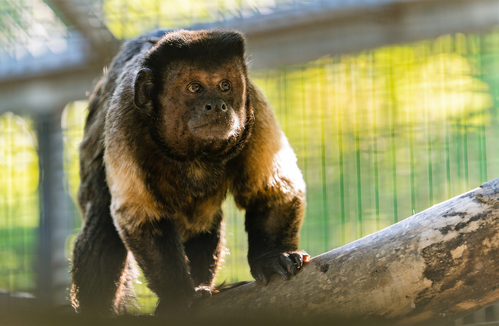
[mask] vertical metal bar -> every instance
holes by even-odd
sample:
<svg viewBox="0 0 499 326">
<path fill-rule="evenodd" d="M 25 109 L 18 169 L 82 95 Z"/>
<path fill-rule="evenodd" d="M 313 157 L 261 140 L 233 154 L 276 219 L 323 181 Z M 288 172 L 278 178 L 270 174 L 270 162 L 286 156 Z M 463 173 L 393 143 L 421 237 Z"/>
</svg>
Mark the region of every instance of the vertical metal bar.
<svg viewBox="0 0 499 326">
<path fill-rule="evenodd" d="M 428 87 L 424 87 L 424 99 L 426 134 L 427 158 L 428 184 L 428 188 L 429 206 L 433 206 L 433 160 L 432 145 L 433 141 L 432 136 L 432 127 L 429 98 L 429 91 Z M 428 65 L 424 65 L 424 75 L 426 79 L 429 79 Z M 427 49 L 424 54 L 425 57 L 429 57 L 430 53 L 429 49 Z M 424 81 L 428 83 L 428 80 Z"/>
<path fill-rule="evenodd" d="M 392 52 L 390 52 L 390 58 L 388 71 L 389 77 L 389 83 L 388 87 L 389 97 L 389 113 L 390 143 L 391 158 L 392 170 L 392 183 L 393 205 L 393 214 L 394 218 L 393 223 L 399 222 L 398 213 L 398 203 L 397 180 L 397 170 L 396 153 L 397 155 L 396 146 L 396 137 L 395 133 L 396 123 L 396 105 L 394 97 L 395 91 L 395 78 L 393 69 L 394 61 L 392 57 Z"/>
<path fill-rule="evenodd" d="M 355 156 L 356 176 L 357 204 L 357 238 L 361 238 L 363 235 L 363 221 L 362 198 L 362 190 L 360 148 L 360 121 L 361 111 L 359 107 L 359 90 L 360 86 L 358 84 L 359 76 L 357 76 L 359 67 L 354 68 L 356 69 L 351 69 L 351 75 L 350 83 L 351 81 L 352 92 L 354 95 L 352 98 L 352 105 L 354 113 L 354 127 L 353 125 L 354 131 Z"/>
<path fill-rule="evenodd" d="M 412 107 L 407 109 L 407 115 L 408 131 L 409 135 L 408 140 L 409 144 L 410 180 L 411 214 L 416 214 L 416 192 L 417 190 L 415 174 L 416 173 L 415 156 L 414 133 L 414 111 Z M 407 91 L 408 93 L 414 89 L 412 77 L 410 73 L 411 66 L 417 64 L 416 62 L 411 62 L 408 57 L 406 60 L 406 65 Z M 407 98 L 410 98 L 410 94 L 406 94 Z"/>
<path fill-rule="evenodd" d="M 325 112 L 326 108 L 325 99 L 325 92 L 324 88 L 326 84 L 325 77 L 324 66 L 322 62 L 317 64 L 317 69 L 319 72 L 318 94 L 320 94 L 319 106 L 320 128 L 320 137 L 321 159 L 321 173 L 322 203 L 322 219 L 323 247 L 324 251 L 330 250 L 329 245 L 328 237 L 329 231 L 329 220 L 327 202 L 327 186 L 326 163 L 326 152 L 325 129 Z"/>
<path fill-rule="evenodd" d="M 462 138 L 463 120 L 465 116 L 466 109 L 462 106 L 460 116 L 456 118 L 455 127 L 453 128 L 452 137 L 453 138 L 452 142 L 455 146 L 456 150 L 455 162 L 457 175 L 456 176 L 456 183 L 454 187 L 455 191 L 461 193 L 467 189 L 463 188 L 464 183 L 463 181 L 464 179 L 463 166 L 462 157 L 463 159 L 462 148 Z M 461 56 L 466 57 L 467 51 L 466 45 L 467 39 L 466 41 L 467 36 L 463 35 L 455 35 L 455 47 L 454 52 Z M 465 67 L 466 63 L 462 60 L 459 65 L 459 70 L 461 73 L 465 71 Z"/>
<path fill-rule="evenodd" d="M 444 160 L 445 158 L 446 193 L 445 197 L 450 199 L 451 195 L 451 187 L 450 164 L 450 149 L 448 119 L 443 119 L 442 124 L 442 129 L 444 140 Z M 441 104 L 444 113 L 443 117 L 448 117 L 448 103 L 446 95 L 449 91 L 449 86 L 447 82 L 447 75 L 448 73 L 446 64 L 446 56 L 442 55 L 440 57 L 440 61 L 441 89 L 444 95 L 441 98 Z M 448 44 L 444 44 L 440 50 L 442 54 L 450 52 L 451 50 L 444 46 Z M 453 42 L 451 40 L 447 42 Z"/>
<path fill-rule="evenodd" d="M 37 116 L 38 149 L 40 172 L 40 184 L 39 189 L 40 211 L 39 241 L 37 292 L 37 296 L 41 305 L 49 307 L 65 303 L 67 295 L 66 290 L 69 284 L 68 264 L 64 250 L 65 241 L 71 230 L 71 222 L 67 215 L 67 206 L 69 198 L 64 189 L 63 154 L 63 141 L 61 127 L 61 116 L 59 112 L 55 114 L 41 114 Z"/>
<path fill-rule="evenodd" d="M 302 127 L 302 146 L 301 155 L 303 159 L 303 176 L 306 184 L 308 184 L 308 160 L 309 158 L 307 154 L 308 152 L 308 144 L 307 139 L 308 135 L 307 102 L 306 95 L 307 97 L 306 85 L 306 81 L 305 76 L 307 67 L 304 64 L 301 68 L 301 81 L 302 111 L 302 117 L 301 121 Z M 309 235 L 311 232 L 310 227 L 306 227 L 306 231 L 304 234 L 304 248 L 310 248 Z M 309 193 L 307 190 L 306 195 L 306 201 L 309 202 Z"/>
<path fill-rule="evenodd" d="M 463 154 L 462 153 L 463 161 L 464 183 L 464 190 L 467 191 L 469 190 L 469 164 L 468 159 L 469 161 L 468 152 L 468 117 L 469 112 L 467 112 L 466 108 L 463 108 L 462 116 L 461 120 L 461 124 L 462 132 L 460 129 L 458 133 L 462 133 L 461 140 L 462 140 Z M 474 55 L 473 45 L 471 46 L 472 42 L 469 41 L 474 39 L 467 37 L 465 45 L 465 49 L 466 53 L 468 53 L 470 57 Z"/>
<path fill-rule="evenodd" d="M 479 130 L 480 156 L 480 182 L 485 182 L 487 179 L 487 165 L 486 142 L 486 110 L 482 110 L 480 114 L 481 121 Z M 479 79 L 483 81 L 483 75 L 484 77 L 483 68 L 483 60 L 482 55 L 485 50 L 484 50 L 483 46 L 482 37 L 478 35 L 477 39 L 478 43 L 478 51 L 477 60 L 479 76 L 478 75 Z"/>
<path fill-rule="evenodd" d="M 376 64 L 374 53 L 372 50 L 369 54 L 372 64 L 372 68 L 370 72 L 369 79 L 370 86 L 371 90 L 371 94 L 373 106 L 372 107 L 373 112 L 372 114 L 373 118 L 372 125 L 372 135 L 373 166 L 374 178 L 374 197 L 375 201 L 376 223 L 376 231 L 381 229 L 380 217 L 379 180 L 378 152 L 378 139 L 377 116 L 377 106 L 375 101 L 377 93 L 377 88 L 375 87 L 375 83 L 374 68 Z"/>
<path fill-rule="evenodd" d="M 339 160 L 339 173 L 340 195 L 340 211 L 341 233 L 341 243 L 343 246 L 346 242 L 346 231 L 345 224 L 346 220 L 345 203 L 345 183 L 344 179 L 345 175 L 344 166 L 343 126 L 343 115 L 341 109 L 337 109 L 337 124 L 338 122 L 337 131 L 338 144 Z M 335 107 L 339 108 L 338 102 L 338 98 L 335 96 Z M 341 74 L 337 74 L 340 75 L 333 78 L 341 78 Z"/>
<path fill-rule="evenodd" d="M 362 204 L 362 174 L 361 170 L 360 149 L 361 136 L 360 135 L 360 121 L 361 111 L 360 106 L 363 104 L 359 104 L 362 100 L 359 101 L 360 91 L 361 86 L 358 83 L 359 77 L 361 77 L 356 74 L 359 74 L 358 67 L 356 69 L 352 69 L 352 76 L 351 80 L 353 93 L 354 95 L 352 100 L 352 104 L 354 112 L 354 124 L 353 128 L 354 130 L 355 152 L 355 160 L 357 197 L 357 238 L 361 239 L 364 233 L 363 227 Z"/>
</svg>

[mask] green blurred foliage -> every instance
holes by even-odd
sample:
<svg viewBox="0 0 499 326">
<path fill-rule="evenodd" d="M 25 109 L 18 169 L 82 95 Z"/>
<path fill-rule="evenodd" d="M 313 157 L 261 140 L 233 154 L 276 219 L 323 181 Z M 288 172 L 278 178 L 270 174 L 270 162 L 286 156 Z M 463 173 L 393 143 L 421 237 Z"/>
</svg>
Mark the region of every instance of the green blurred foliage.
<svg viewBox="0 0 499 326">
<path fill-rule="evenodd" d="M 497 99 L 499 95 L 499 32 L 493 32 L 484 36 L 458 34 L 412 44 L 386 47 L 357 54 L 327 57 L 309 63 L 251 72 L 252 79 L 264 92 L 273 106 L 280 124 L 294 148 L 307 184 L 307 211 L 301 234 L 302 248 L 315 255 L 355 240 L 427 208 L 434 204 L 466 191 L 499 174 Z M 8 114 L 0 117 L 0 210 L 5 213 L 0 222 L 0 287 L 30 289 L 34 275 L 29 252 L 35 252 L 38 205 L 36 191 L 38 179 L 38 165 L 31 121 Z M 217 282 L 233 282 L 251 279 L 246 259 L 247 239 L 244 230 L 244 212 L 237 211 L 230 196 L 224 205 L 227 249 Z M 82 138 L 87 101 L 69 103 L 63 114 L 64 154 L 68 191 L 75 202 L 79 183 L 78 170 L 78 146 Z M 127 10 L 131 20 L 140 20 L 141 10 L 147 12 L 158 6 L 158 15 L 180 5 L 176 2 L 141 4 L 131 0 L 121 9 L 123 2 L 107 0 L 105 4 L 111 10 Z M 141 276 L 136 288 L 143 311 L 152 311 L 156 301 Z M 126 23 L 127 30 L 108 26 L 125 38 L 152 26 Z M 184 10 L 187 17 L 193 9 L 197 18 L 204 17 L 209 10 L 203 7 L 195 8 L 187 0 Z M 66 252 L 69 257 L 77 228 L 67 242 Z M 80 218 L 76 209 L 72 217 L 80 226 Z"/>
<path fill-rule="evenodd" d="M 280 123 L 296 151 L 308 188 L 308 202 L 307 217 L 302 233 L 304 246 L 314 255 L 355 240 L 452 196 L 468 190 L 469 179 L 467 146 L 459 138 L 478 136 L 490 125 L 490 110 L 494 102 L 489 85 L 482 78 L 481 67 L 476 60 L 481 54 L 477 45 L 480 41 L 479 37 L 458 34 L 404 46 L 391 46 L 355 55 L 322 58 L 309 64 L 286 67 L 253 73 L 253 79 L 263 90 L 273 105 Z M 475 186 L 486 179 L 482 170 L 479 179 L 472 179 Z M 481 163 L 485 158 L 484 151 L 477 156 Z"/>
<path fill-rule="evenodd" d="M 69 192 L 76 204 L 77 193 L 80 182 L 79 171 L 79 146 L 83 137 L 84 131 L 83 129 L 85 120 L 88 113 L 88 101 L 78 101 L 69 103 L 65 108 L 62 117 L 62 124 L 64 148 L 64 166 Z"/>
<path fill-rule="evenodd" d="M 9 113 L 0 115 L 0 289 L 15 290 L 19 289 L 32 290 L 34 286 L 34 255 L 36 251 L 37 231 L 39 219 L 38 195 L 37 191 L 39 175 L 38 160 L 36 149 L 36 137 L 33 133 L 33 126 L 31 118 L 18 116 Z"/>
<path fill-rule="evenodd" d="M 254 13 L 268 10 L 275 6 L 276 2 L 287 2 L 283 0 L 279 1 L 257 0 L 246 1 L 242 0 L 218 0 L 214 1 L 206 0 L 175 0 L 171 1 L 153 0 L 149 1 L 133 0 L 104 0 L 103 7 L 103 11 L 108 29 L 118 38 L 123 39 L 137 36 L 149 30 L 158 28 L 167 29 L 175 29 L 189 26 L 195 23 L 209 22 L 217 20 L 221 20 L 233 17 L 240 17 L 249 13 Z"/>
<path fill-rule="evenodd" d="M 24 118 L 8 113 L 0 116 L 0 208 L 3 211 L 17 211 L 16 218 L 4 218 L 0 219 L 0 228 L 3 229 L 19 227 L 34 227 L 38 226 L 38 218 L 36 215 L 26 214 L 26 212 L 32 213 L 32 211 L 26 211 L 22 205 L 25 198 L 31 198 L 30 203 L 37 205 L 37 195 L 36 191 L 38 186 L 39 171 L 38 166 L 38 158 L 36 150 L 36 137 L 33 133 L 33 127 L 31 119 L 24 117 Z"/>
</svg>

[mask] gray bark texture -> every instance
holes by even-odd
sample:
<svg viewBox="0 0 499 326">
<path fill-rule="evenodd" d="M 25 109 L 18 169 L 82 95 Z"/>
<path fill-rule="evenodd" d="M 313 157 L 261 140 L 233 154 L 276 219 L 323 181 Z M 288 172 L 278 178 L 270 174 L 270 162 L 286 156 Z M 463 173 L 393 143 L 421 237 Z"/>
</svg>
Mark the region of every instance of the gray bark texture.
<svg viewBox="0 0 499 326">
<path fill-rule="evenodd" d="M 344 246 L 315 257 L 287 282 L 275 276 L 267 286 L 254 282 L 220 293 L 198 303 L 194 308 L 199 316 L 234 318 L 323 321 L 335 324 L 378 324 L 389 325 L 444 324 L 491 304 L 499 300 L 499 185 L 499 178 L 482 185 L 478 188 L 432 207 L 387 228 Z"/>
</svg>

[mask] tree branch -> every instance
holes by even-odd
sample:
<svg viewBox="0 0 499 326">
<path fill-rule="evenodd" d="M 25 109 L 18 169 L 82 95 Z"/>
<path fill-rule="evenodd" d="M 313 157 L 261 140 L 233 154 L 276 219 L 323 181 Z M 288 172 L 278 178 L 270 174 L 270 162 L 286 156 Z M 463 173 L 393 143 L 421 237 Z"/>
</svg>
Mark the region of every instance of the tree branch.
<svg viewBox="0 0 499 326">
<path fill-rule="evenodd" d="M 197 304 L 195 310 L 199 316 L 223 316 L 231 318 L 290 318 L 338 321 L 353 323 L 378 322 L 405 325 L 437 323 L 454 320 L 499 300 L 499 202 L 499 179 L 494 179 L 469 192 L 434 206 L 387 228 L 349 244 L 313 258 L 297 275 L 287 282 L 275 276 L 267 287 L 253 282 L 216 295 Z"/>
</svg>

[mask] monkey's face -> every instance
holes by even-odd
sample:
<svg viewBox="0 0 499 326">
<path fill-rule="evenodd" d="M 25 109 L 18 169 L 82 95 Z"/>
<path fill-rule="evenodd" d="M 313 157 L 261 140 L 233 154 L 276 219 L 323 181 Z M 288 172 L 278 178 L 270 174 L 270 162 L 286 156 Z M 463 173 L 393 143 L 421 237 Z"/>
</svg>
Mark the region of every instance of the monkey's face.
<svg viewBox="0 0 499 326">
<path fill-rule="evenodd" d="M 245 109 L 246 88 L 244 76 L 237 65 L 228 64 L 212 68 L 208 70 L 200 67 L 184 64 L 180 64 L 170 75 L 163 91 L 162 104 L 165 109 L 165 123 L 169 130 L 177 130 L 171 136 L 179 135 L 177 131 L 187 132 L 191 137 L 207 144 L 222 143 L 239 134 L 244 127 L 246 114 Z"/>
<path fill-rule="evenodd" d="M 164 77 L 163 86 L 159 91 L 157 103 L 157 118 L 159 122 L 158 136 L 162 138 L 163 143 L 174 156 L 183 158 L 201 155 L 205 156 L 222 154 L 229 151 L 238 144 L 246 127 L 247 115 L 247 96 L 245 71 L 241 65 L 234 62 L 230 62 L 212 67 L 184 62 L 180 62 L 172 66 L 168 74 Z"/>
</svg>

